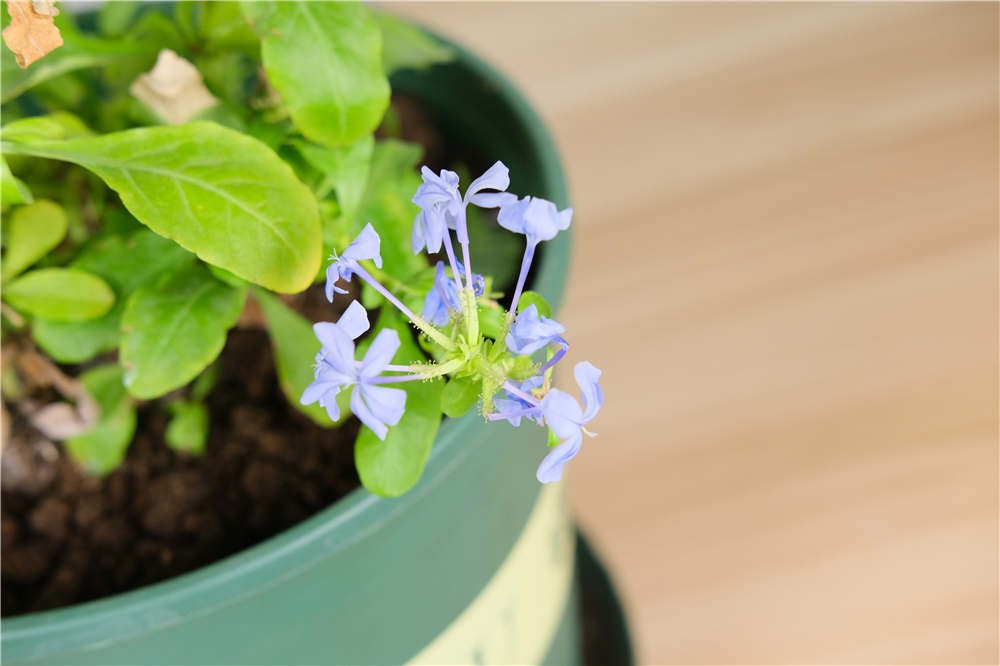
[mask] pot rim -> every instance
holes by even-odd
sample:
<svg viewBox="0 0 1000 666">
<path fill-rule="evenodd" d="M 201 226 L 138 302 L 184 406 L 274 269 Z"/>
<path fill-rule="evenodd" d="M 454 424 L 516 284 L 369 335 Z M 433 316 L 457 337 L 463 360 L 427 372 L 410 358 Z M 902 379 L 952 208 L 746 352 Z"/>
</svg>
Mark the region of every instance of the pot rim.
<svg viewBox="0 0 1000 666">
<path fill-rule="evenodd" d="M 381 498 L 360 487 L 303 521 L 255 545 L 184 574 L 112 596 L 45 611 L 3 618 L 2 643 L 6 647 L 44 637 L 50 648 L 53 641 L 68 649 L 94 643 L 101 628 L 114 627 L 117 640 L 146 631 L 152 623 L 161 627 L 205 614 L 272 586 L 350 546 L 391 521 L 392 517 L 454 473 L 472 448 L 461 446 L 470 430 L 479 420 L 478 414 L 472 413 L 443 423 L 431 451 L 422 476 L 415 487 L 399 498 Z M 497 70 L 456 43 L 417 23 L 418 27 L 454 50 L 455 60 L 447 66 L 465 67 L 497 92 L 528 136 L 530 151 L 540 167 L 540 188 L 561 208 L 567 205 L 567 189 L 556 147 L 543 122 L 519 90 Z M 570 248 L 570 233 L 566 231 L 547 243 L 537 265 L 533 285 L 556 308 L 560 304 L 566 281 L 566 266 Z M 242 581 L 252 575 L 258 582 L 263 576 L 268 582 L 247 589 Z M 121 631 L 130 624 L 134 631 Z"/>
</svg>

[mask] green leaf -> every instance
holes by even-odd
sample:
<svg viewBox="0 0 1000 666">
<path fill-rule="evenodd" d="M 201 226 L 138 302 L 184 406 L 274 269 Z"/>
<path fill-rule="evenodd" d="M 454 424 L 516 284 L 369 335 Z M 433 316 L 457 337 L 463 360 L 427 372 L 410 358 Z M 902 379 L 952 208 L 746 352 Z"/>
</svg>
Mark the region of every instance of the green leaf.
<svg viewBox="0 0 1000 666">
<path fill-rule="evenodd" d="M 559 445 L 561 442 L 560 438 L 553 432 L 548 428 L 547 446 L 552 447 Z"/>
<path fill-rule="evenodd" d="M 531 291 L 523 291 L 518 304 L 518 313 L 523 311 L 533 304 L 536 306 L 539 315 L 549 318 L 551 318 L 553 314 L 552 308 L 546 299 L 539 293 Z"/>
<path fill-rule="evenodd" d="M 320 189 L 319 195 L 332 188 L 336 193 L 337 201 L 342 215 L 352 222 L 360 206 L 365 192 L 374 146 L 373 136 L 367 136 L 348 146 L 340 147 L 327 147 L 303 141 L 296 141 L 292 143 L 307 162 L 325 176 Z"/>
<path fill-rule="evenodd" d="M 134 434 L 137 420 L 135 406 L 126 392 L 122 382 L 122 369 L 115 364 L 95 367 L 82 374 L 78 379 L 97 402 L 101 411 L 97 424 L 89 431 L 66 441 L 65 445 L 70 455 L 91 473 L 102 475 L 111 471 L 121 463 Z"/>
<path fill-rule="evenodd" d="M 390 89 L 381 64 L 382 41 L 378 25 L 367 9 L 357 3 L 290 1 L 286 2 L 244 2 L 241 7 L 262 40 L 262 59 L 269 81 L 280 94 L 282 101 L 301 132 L 310 140 L 329 145 L 350 144 L 373 132 L 378 125 L 388 105 Z"/>
<path fill-rule="evenodd" d="M 181 268 L 183 264 L 194 262 L 194 256 L 173 242 L 143 228 L 127 237 L 112 235 L 94 241 L 85 248 L 71 266 L 87 271 L 104 279 L 114 290 L 116 297 L 114 307 L 101 317 L 81 322 L 61 322 L 37 317 L 33 322 L 32 335 L 37 344 L 54 359 L 63 363 L 77 363 L 85 361 L 101 353 L 118 348 L 121 336 L 121 320 L 128 298 L 138 287 L 152 283 L 164 273 Z"/>
<path fill-rule="evenodd" d="M 394 15 L 382 12 L 375 12 L 374 16 L 381 30 L 383 38 L 382 59 L 383 70 L 388 74 L 400 69 L 425 69 L 433 65 L 452 61 L 455 57 L 453 50 L 438 41 L 416 26 Z"/>
<path fill-rule="evenodd" d="M 15 142 L 52 141 L 85 137 L 93 134 L 78 117 L 65 111 L 61 111 L 44 116 L 37 116 L 18 120 L 3 127 L 2 138 L 5 143 L 4 150 L 15 154 L 15 150 L 8 150 L 7 142 Z"/>
<path fill-rule="evenodd" d="M 302 405 L 299 400 L 304 390 L 314 379 L 313 367 L 319 344 L 310 324 L 306 319 L 286 306 L 275 296 L 258 287 L 253 293 L 266 317 L 280 386 L 289 402 L 320 426 L 330 427 L 344 421 L 349 414 L 349 390 L 342 391 L 338 396 L 338 403 L 341 408 L 341 419 L 336 423 L 332 423 L 325 409 L 318 404 Z"/>
<path fill-rule="evenodd" d="M 59 244 L 65 236 L 67 227 L 67 217 L 60 205 L 48 200 L 39 200 L 21 207 L 14 211 L 6 225 L 6 250 L 3 256 L 3 281 L 9 280 L 44 256 Z"/>
<path fill-rule="evenodd" d="M 10 170 L 5 159 L 0 156 L 0 209 L 6 210 L 8 206 L 23 203 L 30 203 L 34 200 L 29 189 L 20 179 L 16 178 Z"/>
<path fill-rule="evenodd" d="M 33 315 L 61 321 L 81 321 L 101 316 L 111 308 L 114 302 L 114 293 L 104 280 L 90 273 L 78 269 L 56 268 L 45 268 L 32 271 L 7 283 L 4 288 L 3 298 L 15 307 Z"/>
<path fill-rule="evenodd" d="M 103 3 L 97 13 L 97 24 L 99 32 L 103 35 L 109 37 L 119 37 L 125 34 L 134 23 L 142 6 L 141 2 L 120 0 L 113 2 Z"/>
<path fill-rule="evenodd" d="M 395 497 L 403 494 L 419 480 L 428 457 L 440 424 L 443 383 L 440 379 L 426 382 L 412 382 L 396 385 L 407 393 L 406 411 L 398 424 L 389 428 L 385 441 L 381 441 L 368 427 L 362 427 L 355 444 L 355 462 L 363 485 L 371 492 L 388 497 Z M 380 316 L 376 330 L 389 327 L 400 333 L 401 346 L 392 362 L 398 364 L 426 360 L 413 340 L 409 326 L 395 311 L 385 308 Z"/>
<path fill-rule="evenodd" d="M 73 162 L 94 172 L 119 194 L 126 208 L 139 220 L 158 233 L 174 240 L 208 262 L 222 267 L 241 277 L 280 292 L 298 292 L 310 285 L 320 266 L 321 240 L 315 198 L 274 152 L 255 139 L 210 122 L 194 122 L 179 126 L 144 127 L 95 137 L 55 141 L 26 137 L 16 130 L 29 120 L 15 122 L 4 131 L 5 147 L 10 151 Z M 13 144 L 10 132 L 15 129 Z"/>
<path fill-rule="evenodd" d="M 204 404 L 198 402 L 180 401 L 169 404 L 172 416 L 165 432 L 165 438 L 169 447 L 176 451 L 184 452 L 194 455 L 203 455 L 206 446 L 209 428 L 209 414 Z"/>
<path fill-rule="evenodd" d="M 401 281 L 409 281 L 412 276 L 428 267 L 425 258 L 411 252 L 411 238 L 414 220 L 418 209 L 411 199 L 421 181 L 414 167 L 423 151 L 419 145 L 393 140 L 385 140 L 377 143 L 374 149 L 366 188 L 353 231 L 354 235 L 370 220 L 381 238 L 381 251 L 384 264 L 384 272 Z"/>
<path fill-rule="evenodd" d="M 453 378 L 447 382 L 442 392 L 441 401 L 441 408 L 445 415 L 452 418 L 456 418 L 463 415 L 476 404 L 480 395 L 480 384 L 472 378 Z"/>
<path fill-rule="evenodd" d="M 245 299 L 246 288 L 235 288 L 216 280 L 204 266 L 194 265 L 184 270 L 167 275 L 151 287 L 141 287 L 129 298 L 122 320 L 123 334 L 120 351 L 120 360 L 125 370 L 125 382 L 129 393 L 138 398 L 154 398 L 189 382 L 216 358 L 224 345 L 227 331 L 238 319 Z"/>
</svg>

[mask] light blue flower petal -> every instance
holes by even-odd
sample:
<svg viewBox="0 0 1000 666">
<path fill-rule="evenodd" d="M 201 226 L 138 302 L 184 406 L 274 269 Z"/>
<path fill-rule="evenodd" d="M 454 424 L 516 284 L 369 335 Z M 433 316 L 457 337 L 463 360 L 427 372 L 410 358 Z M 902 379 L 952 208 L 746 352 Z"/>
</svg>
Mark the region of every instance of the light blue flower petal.
<svg viewBox="0 0 1000 666">
<path fill-rule="evenodd" d="M 372 430 L 380 440 L 384 440 L 387 433 L 387 426 L 375 416 L 363 399 L 363 396 L 359 386 L 355 386 L 351 396 L 350 403 L 351 411 L 361 422 Z"/>
<path fill-rule="evenodd" d="M 401 389 L 369 384 L 359 386 L 364 401 L 376 418 L 390 426 L 397 425 L 405 411 L 407 393 Z"/>
<path fill-rule="evenodd" d="M 380 237 L 369 222 L 354 240 L 342 254 L 342 259 L 357 262 L 362 260 L 371 259 L 379 269 L 382 267 L 382 260 L 380 254 Z"/>
<path fill-rule="evenodd" d="M 519 314 L 512 325 L 505 340 L 508 348 L 513 352 L 520 355 L 529 355 L 542 348 L 554 341 L 567 329 L 557 321 L 539 315 L 536 305 L 532 303 Z"/>
<path fill-rule="evenodd" d="M 336 324 L 338 328 L 354 341 L 357 338 L 370 328 L 370 324 L 366 310 L 357 300 L 353 300 L 341 316 Z"/>
<path fill-rule="evenodd" d="M 363 383 L 379 375 L 390 362 L 401 344 L 398 333 L 393 329 L 386 328 L 380 331 L 366 353 L 359 372 L 360 380 Z"/>
<path fill-rule="evenodd" d="M 598 382 L 603 372 L 587 361 L 575 364 L 574 375 L 581 391 L 583 404 L 585 409 L 582 423 L 588 423 L 596 416 L 604 402 L 603 392 Z"/>
<path fill-rule="evenodd" d="M 558 389 L 551 389 L 545 396 L 539 406 L 546 422 L 554 433 L 561 438 L 566 438 L 580 432 L 581 425 L 583 421 L 583 412 L 578 402 L 570 395 Z"/>
<path fill-rule="evenodd" d="M 564 468 L 567 462 L 577 455 L 582 445 L 582 435 L 578 429 L 575 434 L 550 451 L 539 466 L 536 473 L 537 480 L 544 484 L 561 480 Z"/>
<path fill-rule="evenodd" d="M 333 382 L 321 381 L 313 381 L 304 391 L 300 399 L 300 404 L 307 405 L 317 402 L 327 391 L 334 390 L 339 390 L 339 385 Z"/>
<path fill-rule="evenodd" d="M 465 201 L 470 201 L 472 197 L 482 190 L 487 189 L 505 191 L 509 185 L 509 170 L 501 161 L 497 161 L 478 178 L 471 183 L 466 190 L 465 197 Z"/>
<path fill-rule="evenodd" d="M 517 196 L 511 193 L 503 192 L 486 192 L 472 195 L 469 199 L 469 203 L 482 208 L 499 208 L 517 201 Z"/>
<path fill-rule="evenodd" d="M 318 322 L 313 325 L 314 333 L 322 345 L 323 358 L 334 368 L 341 372 L 350 374 L 354 363 L 355 346 L 351 338 L 335 324 L 328 322 Z"/>
</svg>

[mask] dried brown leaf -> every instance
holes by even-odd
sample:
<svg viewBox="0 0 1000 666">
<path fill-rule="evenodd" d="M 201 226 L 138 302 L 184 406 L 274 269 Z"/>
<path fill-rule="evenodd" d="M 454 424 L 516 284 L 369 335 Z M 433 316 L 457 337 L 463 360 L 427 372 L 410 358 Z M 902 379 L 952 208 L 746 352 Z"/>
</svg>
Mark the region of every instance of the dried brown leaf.
<svg viewBox="0 0 1000 666">
<path fill-rule="evenodd" d="M 53 18 L 58 12 L 51 3 L 40 3 L 43 11 L 51 13 L 41 14 L 30 0 L 7 0 L 7 5 L 11 20 L 10 25 L 2 31 L 2 37 L 9 49 L 14 53 L 17 64 L 23 69 L 63 44 L 63 40 Z"/>
<path fill-rule="evenodd" d="M 138 77 L 130 86 L 130 93 L 170 124 L 183 124 L 202 111 L 216 105 L 218 101 L 205 86 L 201 75 L 193 64 L 179 56 L 170 49 L 162 49 L 159 54 L 156 63 L 151 71 Z"/>
</svg>

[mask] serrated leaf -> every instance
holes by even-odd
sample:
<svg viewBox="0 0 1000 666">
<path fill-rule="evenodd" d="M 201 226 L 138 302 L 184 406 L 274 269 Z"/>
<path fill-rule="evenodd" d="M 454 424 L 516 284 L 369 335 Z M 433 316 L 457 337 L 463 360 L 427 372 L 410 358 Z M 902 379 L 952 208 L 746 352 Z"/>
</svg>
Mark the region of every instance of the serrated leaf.
<svg viewBox="0 0 1000 666">
<path fill-rule="evenodd" d="M 7 161 L 0 156 L 0 209 L 6 210 L 9 206 L 24 203 L 30 203 L 34 200 L 28 187 L 19 179 L 14 176 L 6 162 Z"/>
<path fill-rule="evenodd" d="M 242 9 L 262 41 L 261 56 L 269 81 L 280 94 L 286 108 L 300 130 L 308 139 L 329 145 L 350 144 L 371 133 L 378 125 L 388 105 L 390 89 L 381 64 L 381 35 L 376 22 L 367 9 L 357 3 L 289 1 L 285 2 L 243 2 Z"/>
<path fill-rule="evenodd" d="M 447 63 L 454 59 L 454 53 L 452 49 L 441 43 L 416 26 L 396 16 L 382 12 L 375 12 L 374 16 L 380 27 L 383 39 L 382 58 L 383 70 L 388 74 L 400 69 L 425 69 L 435 64 Z"/>
<path fill-rule="evenodd" d="M 136 426 L 136 410 L 122 383 L 122 369 L 115 364 L 96 367 L 82 374 L 78 379 L 97 402 L 101 411 L 97 424 L 86 433 L 66 440 L 65 445 L 69 454 L 89 472 L 102 475 L 111 471 L 121 463 L 134 434 Z"/>
<path fill-rule="evenodd" d="M 446 383 L 442 392 L 441 401 L 441 408 L 446 417 L 457 418 L 463 415 L 476 404 L 480 396 L 480 383 L 470 378 L 465 377 L 461 378 L 453 378 Z"/>
<path fill-rule="evenodd" d="M 192 263 L 195 259 L 193 255 L 176 244 L 147 229 L 140 229 L 126 238 L 114 234 L 97 240 L 85 248 L 71 266 L 85 270 L 101 277 L 112 287 L 117 298 L 111 310 L 101 317 L 81 322 L 61 322 L 38 318 L 33 322 L 32 333 L 35 342 L 54 359 L 63 363 L 80 363 L 99 354 L 117 348 L 121 337 L 121 318 L 128 298 L 139 286 L 151 284 L 161 275 L 168 271 L 180 269 L 184 263 Z"/>
<path fill-rule="evenodd" d="M 245 299 L 246 289 L 232 287 L 216 280 L 204 266 L 195 265 L 166 276 L 153 286 L 140 288 L 129 298 L 122 320 L 123 334 L 120 351 L 120 361 L 125 370 L 125 382 L 129 393 L 138 398 L 154 398 L 189 382 L 216 358 L 224 345 L 227 331 L 238 319 Z"/>
<path fill-rule="evenodd" d="M 67 217 L 61 206 L 49 200 L 39 200 L 14 210 L 6 224 L 6 247 L 2 263 L 4 282 L 12 278 L 44 256 L 59 244 L 65 236 L 67 228 Z"/>
<path fill-rule="evenodd" d="M 180 451 L 194 455 L 200 455 L 204 453 L 209 430 L 209 414 L 205 405 L 199 402 L 187 401 L 181 401 L 170 404 L 170 410 L 172 415 L 165 432 L 165 439 L 169 447 L 176 451 Z"/>
<path fill-rule="evenodd" d="M 546 299 L 539 293 L 532 291 L 524 291 L 521 295 L 517 309 L 519 314 L 531 305 L 535 305 L 539 315 L 549 318 L 551 318 L 553 313 L 550 305 Z"/>
<path fill-rule="evenodd" d="M 125 206 L 136 218 L 161 235 L 173 239 L 208 262 L 224 268 L 245 279 L 276 291 L 296 292 L 308 287 L 320 267 L 321 239 L 315 198 L 274 152 L 255 139 L 210 122 L 194 122 L 179 126 L 144 127 L 95 137 L 52 141 L 17 133 L 20 120 L 4 130 L 5 147 L 14 152 L 68 161 L 91 169 L 119 194 Z M 11 129 L 15 130 L 15 142 L 9 142 Z"/>
<path fill-rule="evenodd" d="M 33 315 L 60 321 L 81 321 L 99 317 L 108 311 L 114 303 L 114 293 L 105 281 L 92 274 L 78 269 L 54 268 L 45 268 L 32 271 L 12 280 L 4 286 L 3 298 L 13 306 Z"/>
<path fill-rule="evenodd" d="M 429 455 L 441 421 L 441 394 L 444 383 L 439 379 L 427 382 L 420 381 L 394 385 L 407 392 L 406 411 L 398 424 L 389 428 L 385 441 L 381 440 L 368 428 L 362 427 L 355 443 L 355 462 L 363 485 L 371 492 L 388 497 L 395 497 L 403 494 L 419 480 Z M 384 309 L 378 320 L 376 331 L 386 327 L 394 328 L 400 334 L 401 346 L 391 362 L 398 364 L 425 360 L 411 335 L 409 326 L 394 310 Z"/>
<path fill-rule="evenodd" d="M 289 402 L 321 427 L 332 427 L 344 421 L 349 415 L 349 390 L 342 391 L 338 396 L 341 418 L 337 423 L 332 423 L 325 409 L 317 403 L 302 405 L 299 400 L 304 390 L 314 379 L 314 358 L 320 346 L 309 321 L 289 308 L 273 295 L 261 289 L 254 289 L 254 295 L 266 317 L 280 386 Z"/>
</svg>

